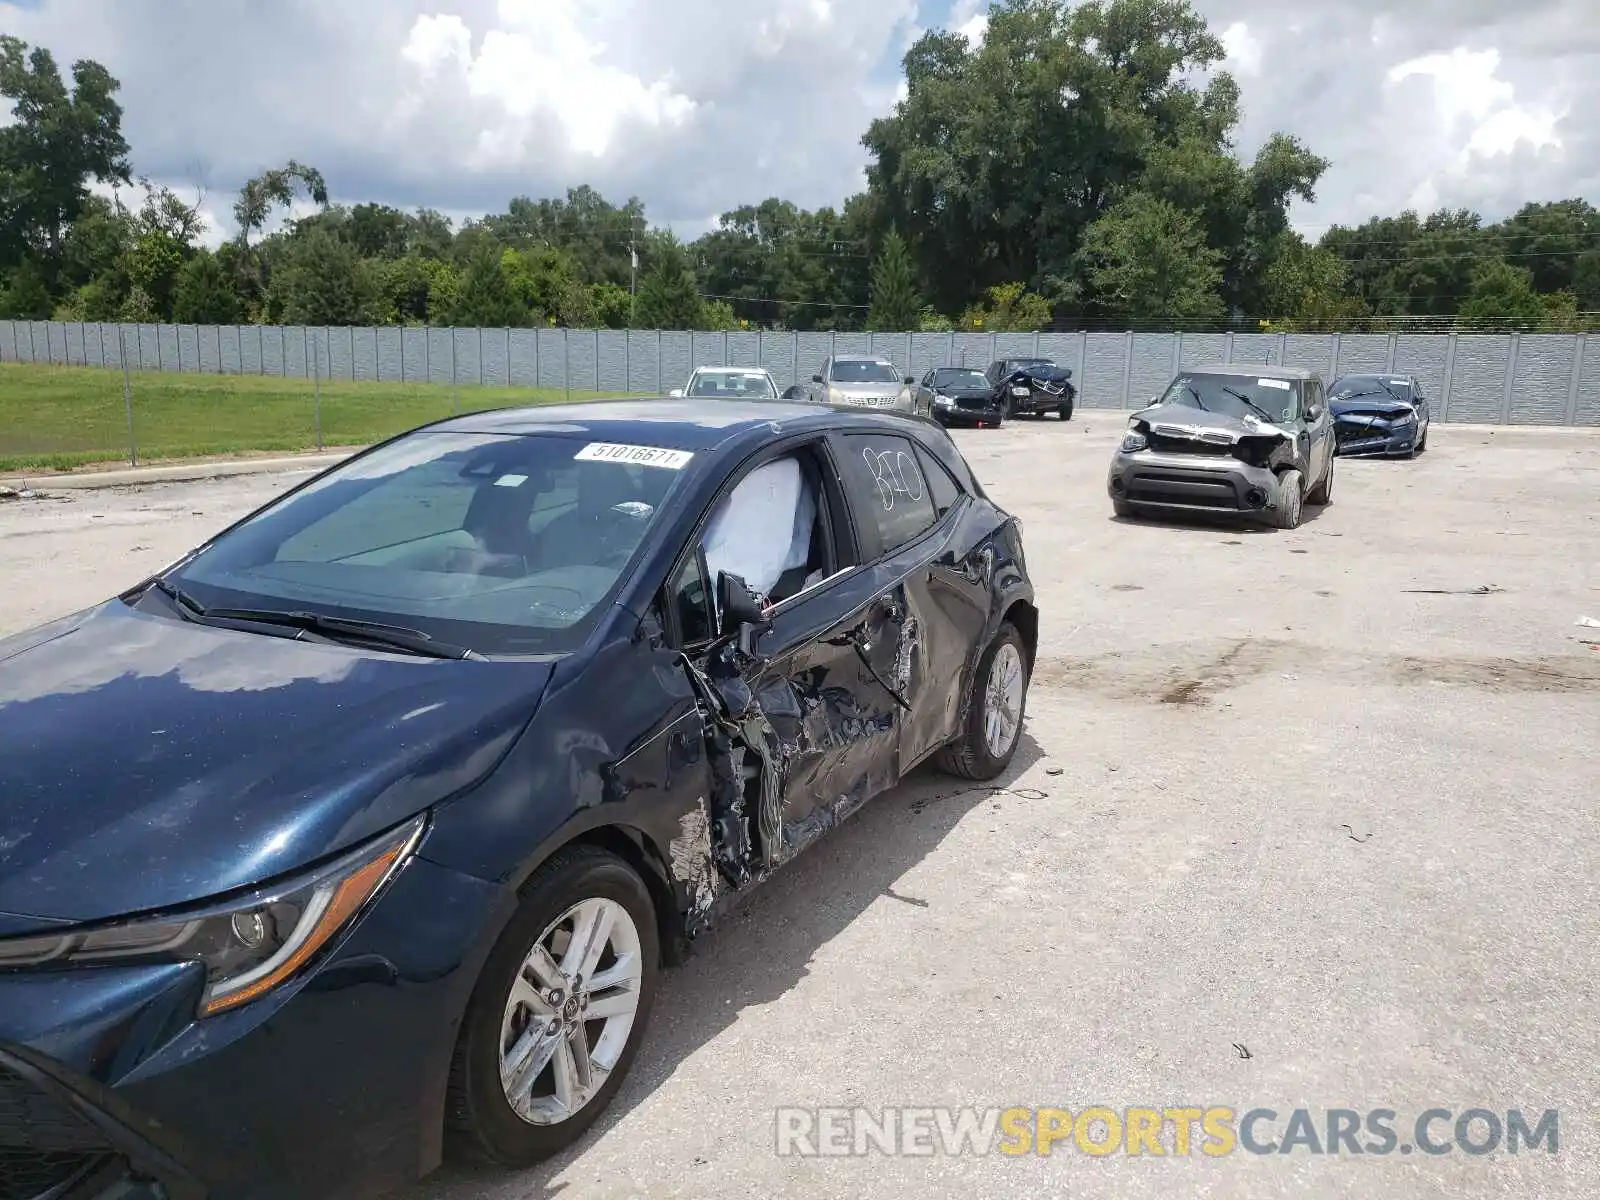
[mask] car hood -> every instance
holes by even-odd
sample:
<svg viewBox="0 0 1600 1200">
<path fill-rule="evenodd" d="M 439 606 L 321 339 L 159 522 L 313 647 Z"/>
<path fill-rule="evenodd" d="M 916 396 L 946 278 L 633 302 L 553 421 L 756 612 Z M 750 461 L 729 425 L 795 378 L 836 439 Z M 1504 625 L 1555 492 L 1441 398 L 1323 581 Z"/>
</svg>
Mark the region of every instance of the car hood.
<svg viewBox="0 0 1600 1200">
<path fill-rule="evenodd" d="M 1329 400 L 1329 411 L 1335 418 L 1351 414 L 1378 415 L 1387 418 L 1414 415 L 1415 409 L 1411 404 L 1385 396 L 1365 395 L 1366 396 Z"/>
<path fill-rule="evenodd" d="M 991 399 L 994 394 L 993 389 L 968 386 L 952 386 L 935 389 L 936 393 L 956 399 Z"/>
<path fill-rule="evenodd" d="M 1243 437 L 1278 436 L 1294 438 L 1293 430 L 1252 416 L 1240 417 L 1218 412 L 1210 412 L 1186 405 L 1164 403 L 1149 407 L 1132 414 L 1133 418 L 1144 421 L 1153 431 L 1168 436 L 1189 437 L 1205 441 L 1237 441 Z"/>
<path fill-rule="evenodd" d="M 1068 368 L 1042 364 L 1018 368 L 1008 376 L 1006 382 L 1029 384 L 1038 383 L 1063 384 L 1071 378 L 1073 372 Z"/>
<path fill-rule="evenodd" d="M 117 600 L 0 642 L 0 937 L 49 920 L 90 921 L 179 905 L 270 880 L 375 835 L 475 782 L 492 768 L 532 715 L 553 669 L 548 662 L 435 660 L 221 629 L 136 611 Z"/>
</svg>

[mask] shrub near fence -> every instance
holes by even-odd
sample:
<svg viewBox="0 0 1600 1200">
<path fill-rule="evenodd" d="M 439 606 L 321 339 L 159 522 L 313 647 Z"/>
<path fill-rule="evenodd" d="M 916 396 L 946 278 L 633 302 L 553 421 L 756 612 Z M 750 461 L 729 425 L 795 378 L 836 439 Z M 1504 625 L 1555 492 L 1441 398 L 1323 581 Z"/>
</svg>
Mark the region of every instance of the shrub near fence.
<svg viewBox="0 0 1600 1200">
<path fill-rule="evenodd" d="M 1585 334 L 1471 334 L 1043 333 L 1037 334 L 728 332 L 584 330 L 132 325 L 0 321 L 0 361 L 121 369 L 124 351 L 131 370 L 376 382 L 523 387 L 593 393 L 665 394 L 699 365 L 762 366 L 784 387 L 807 380 L 831 354 L 878 354 L 916 376 L 938 365 L 984 366 L 1002 356 L 1041 355 L 1072 368 L 1084 407 L 1126 409 L 1143 405 L 1182 364 L 1225 359 L 1316 368 L 1328 379 L 1349 372 L 1394 372 L 1419 375 L 1441 420 L 1515 424 L 1600 424 L 1600 352 L 1585 355 Z"/>
</svg>

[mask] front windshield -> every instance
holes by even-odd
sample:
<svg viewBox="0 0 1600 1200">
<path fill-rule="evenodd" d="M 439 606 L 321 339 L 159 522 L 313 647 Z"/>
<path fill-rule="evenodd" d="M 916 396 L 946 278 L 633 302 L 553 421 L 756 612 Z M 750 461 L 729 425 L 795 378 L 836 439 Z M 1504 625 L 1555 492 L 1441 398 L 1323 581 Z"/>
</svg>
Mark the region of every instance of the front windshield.
<svg viewBox="0 0 1600 1200">
<path fill-rule="evenodd" d="M 988 381 L 982 372 L 972 369 L 938 369 L 934 376 L 934 386 L 938 388 L 975 388 L 988 390 Z"/>
<path fill-rule="evenodd" d="M 1181 405 L 1239 418 L 1248 417 L 1275 423 L 1295 420 L 1299 410 L 1299 382 L 1246 375 L 1195 374 L 1177 375 L 1158 403 Z"/>
<path fill-rule="evenodd" d="M 900 378 L 892 364 L 884 362 L 864 360 L 836 360 L 832 367 L 831 382 L 848 383 L 898 383 Z"/>
<path fill-rule="evenodd" d="M 568 437 L 420 431 L 344 465 L 218 539 L 169 578 L 204 606 L 303 611 L 408 627 L 485 654 L 532 654 L 569 650 L 579 645 L 693 457 L 682 451 L 613 447 Z"/>
<path fill-rule="evenodd" d="M 770 379 L 764 372 L 697 372 L 688 390 L 689 396 L 736 399 L 759 398 L 772 399 L 777 398 L 777 392 Z"/>
<path fill-rule="evenodd" d="M 1332 400 L 1341 400 L 1372 396 L 1409 402 L 1411 398 L 1410 381 L 1379 376 L 1347 376 L 1337 381 L 1329 393 Z"/>
</svg>

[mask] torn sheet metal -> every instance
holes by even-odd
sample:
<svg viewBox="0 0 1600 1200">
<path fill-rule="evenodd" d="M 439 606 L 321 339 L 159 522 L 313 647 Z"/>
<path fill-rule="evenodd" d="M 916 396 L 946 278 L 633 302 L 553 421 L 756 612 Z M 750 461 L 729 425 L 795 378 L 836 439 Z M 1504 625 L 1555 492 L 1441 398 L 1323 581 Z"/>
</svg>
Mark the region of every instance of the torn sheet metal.
<svg viewBox="0 0 1600 1200">
<path fill-rule="evenodd" d="M 675 880 L 683 884 L 689 896 L 691 908 L 691 923 L 710 910 L 718 894 L 716 874 L 713 861 L 709 815 L 706 799 L 702 795 L 694 807 L 680 817 L 680 834 L 669 842 L 670 869 Z"/>
</svg>

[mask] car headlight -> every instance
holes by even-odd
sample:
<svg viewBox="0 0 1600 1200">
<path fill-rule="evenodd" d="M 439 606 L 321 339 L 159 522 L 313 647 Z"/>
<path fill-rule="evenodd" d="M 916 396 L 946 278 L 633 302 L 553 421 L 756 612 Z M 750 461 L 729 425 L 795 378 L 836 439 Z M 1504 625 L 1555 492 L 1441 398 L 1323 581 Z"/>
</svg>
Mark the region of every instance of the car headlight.
<svg viewBox="0 0 1600 1200">
<path fill-rule="evenodd" d="M 954 402 L 952 398 L 948 396 L 940 394 L 934 395 L 934 404 L 940 407 L 947 408 L 953 406 Z"/>
<path fill-rule="evenodd" d="M 1011 394 L 1014 396 L 1026 396 L 1030 395 L 1030 389 L 1025 386 L 1015 385 L 1011 387 Z"/>
<path fill-rule="evenodd" d="M 1148 440 L 1145 434 L 1130 429 L 1125 435 L 1120 448 L 1122 452 L 1128 453 L 1140 451 L 1148 447 Z"/>
<path fill-rule="evenodd" d="M 305 876 L 259 892 L 228 906 L 165 919 L 131 922 L 50 935 L 0 941 L 0 969 L 97 963 L 121 960 L 191 961 L 204 963 L 208 972 L 199 1015 L 210 1016 L 262 997 L 292 977 L 366 905 L 414 852 L 426 823 L 425 815 Z"/>
</svg>

